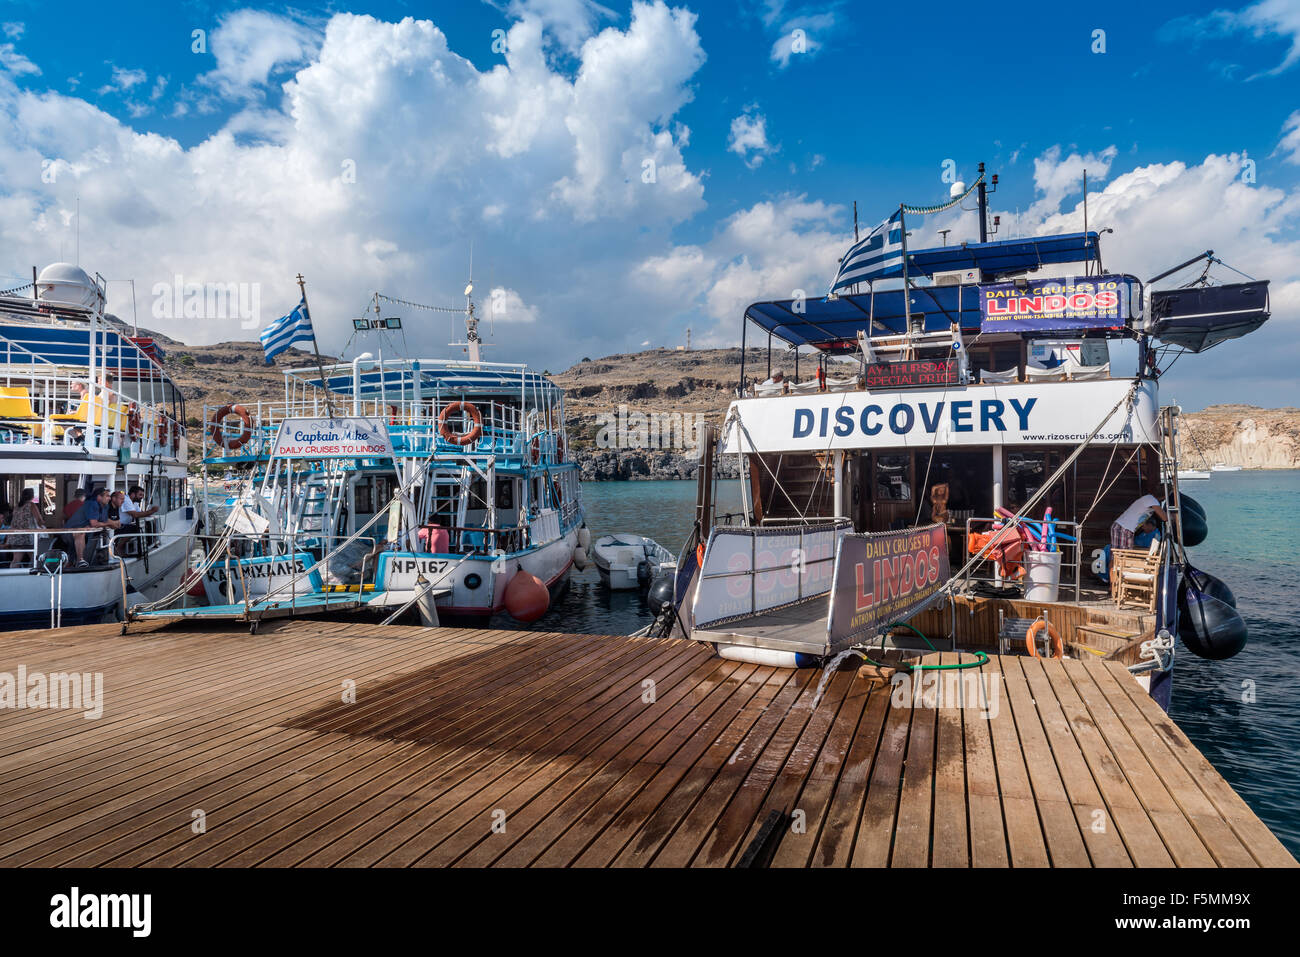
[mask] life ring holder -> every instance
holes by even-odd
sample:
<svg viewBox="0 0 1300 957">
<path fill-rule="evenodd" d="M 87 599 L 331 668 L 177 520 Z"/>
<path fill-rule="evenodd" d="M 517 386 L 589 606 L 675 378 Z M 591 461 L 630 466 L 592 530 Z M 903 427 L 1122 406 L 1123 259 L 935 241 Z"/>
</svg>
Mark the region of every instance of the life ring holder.
<svg viewBox="0 0 1300 957">
<path fill-rule="evenodd" d="M 251 418 L 244 406 L 237 404 L 229 404 L 218 409 L 211 421 L 211 434 L 213 443 L 230 451 L 236 451 L 246 444 L 252 437 Z M 243 425 L 238 436 L 227 437 L 224 433 L 222 424 L 229 415 L 237 415 Z M 179 449 L 179 424 L 172 421 L 172 434 L 175 447 Z"/>
<path fill-rule="evenodd" d="M 438 421 L 439 434 L 443 439 L 456 445 L 469 446 L 478 440 L 483 434 L 481 415 L 473 403 L 457 401 L 445 406 L 439 416 Z M 462 412 L 469 417 L 473 424 L 467 432 L 459 433 L 452 432 L 448 422 L 450 415 L 456 412 Z"/>
<path fill-rule="evenodd" d="M 1064 649 L 1062 640 L 1052 625 L 1044 619 L 1040 617 L 1031 624 L 1026 633 L 1026 646 L 1030 656 L 1036 658 L 1041 657 L 1037 649 L 1036 640 L 1038 634 L 1043 628 L 1047 629 L 1051 642 L 1053 659 L 1060 659 L 1064 657 Z"/>
</svg>

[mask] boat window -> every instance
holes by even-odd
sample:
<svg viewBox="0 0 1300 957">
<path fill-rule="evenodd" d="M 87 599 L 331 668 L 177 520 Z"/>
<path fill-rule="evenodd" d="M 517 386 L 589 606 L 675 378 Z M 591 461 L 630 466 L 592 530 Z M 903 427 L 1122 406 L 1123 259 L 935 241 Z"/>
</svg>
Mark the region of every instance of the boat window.
<svg viewBox="0 0 1300 957">
<path fill-rule="evenodd" d="M 1006 452 L 1006 507 L 1018 509 L 1037 493 L 1049 476 L 1059 466 L 1060 454 L 1048 451 L 1034 452 Z M 1058 484 L 1035 509 L 1035 513 L 1051 504 L 1059 517 L 1064 517 L 1061 507 L 1064 497 Z"/>
<path fill-rule="evenodd" d="M 910 453 L 876 455 L 876 499 L 882 500 L 907 501 L 911 499 L 911 488 L 908 472 Z"/>
<path fill-rule="evenodd" d="M 511 479 L 498 477 L 495 490 L 495 504 L 498 509 L 514 511 L 514 488 L 515 482 Z"/>
</svg>

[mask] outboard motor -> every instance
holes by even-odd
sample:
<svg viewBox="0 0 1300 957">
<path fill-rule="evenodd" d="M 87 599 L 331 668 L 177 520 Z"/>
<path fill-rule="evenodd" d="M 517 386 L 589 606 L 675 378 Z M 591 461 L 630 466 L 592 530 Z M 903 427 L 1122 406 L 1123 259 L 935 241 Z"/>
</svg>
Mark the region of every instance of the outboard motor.
<svg viewBox="0 0 1300 957">
<path fill-rule="evenodd" d="M 1179 634 L 1187 648 L 1200 657 L 1212 660 L 1228 659 L 1240 652 L 1245 645 L 1248 637 L 1247 625 L 1231 604 L 1199 588 L 1192 575 L 1184 577 L 1179 589 Z"/>
<path fill-rule="evenodd" d="M 1202 543 L 1208 535 L 1208 523 L 1205 511 L 1197 501 L 1190 496 L 1181 493 L 1179 500 L 1182 511 L 1182 523 L 1183 543 L 1184 547 L 1194 547 Z"/>
</svg>

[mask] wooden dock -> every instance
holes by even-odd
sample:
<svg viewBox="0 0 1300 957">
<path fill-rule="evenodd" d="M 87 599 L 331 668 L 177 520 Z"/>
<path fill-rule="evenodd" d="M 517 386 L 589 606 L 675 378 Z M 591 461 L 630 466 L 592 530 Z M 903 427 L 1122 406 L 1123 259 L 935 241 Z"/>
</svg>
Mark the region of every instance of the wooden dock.
<svg viewBox="0 0 1300 957">
<path fill-rule="evenodd" d="M 833 675 L 817 708 L 812 706 L 820 671 L 785 670 L 720 659 L 705 645 L 685 641 L 291 621 L 265 625 L 257 635 L 187 623 L 120 636 L 117 625 L 0 635 L 0 673 L 103 672 L 103 715 L 90 721 L 79 710 L 0 709 L 0 866 L 736 866 L 1291 866 L 1294 858 L 1120 665 L 1093 659 L 1059 662 L 995 656 L 981 672 L 1000 689 L 996 708 L 891 707 L 891 686 L 847 668 Z"/>
</svg>

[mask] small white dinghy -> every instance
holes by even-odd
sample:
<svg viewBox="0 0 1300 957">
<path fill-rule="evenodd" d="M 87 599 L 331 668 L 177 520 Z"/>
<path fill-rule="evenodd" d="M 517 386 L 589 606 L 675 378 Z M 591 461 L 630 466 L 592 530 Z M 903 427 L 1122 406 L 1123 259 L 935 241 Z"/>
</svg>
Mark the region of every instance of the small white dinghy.
<svg viewBox="0 0 1300 957">
<path fill-rule="evenodd" d="M 671 563 L 676 559 L 667 549 L 650 538 L 633 534 L 604 535 L 593 543 L 592 557 L 599 572 L 612 590 L 629 590 L 647 587 L 665 562 Z"/>
</svg>

